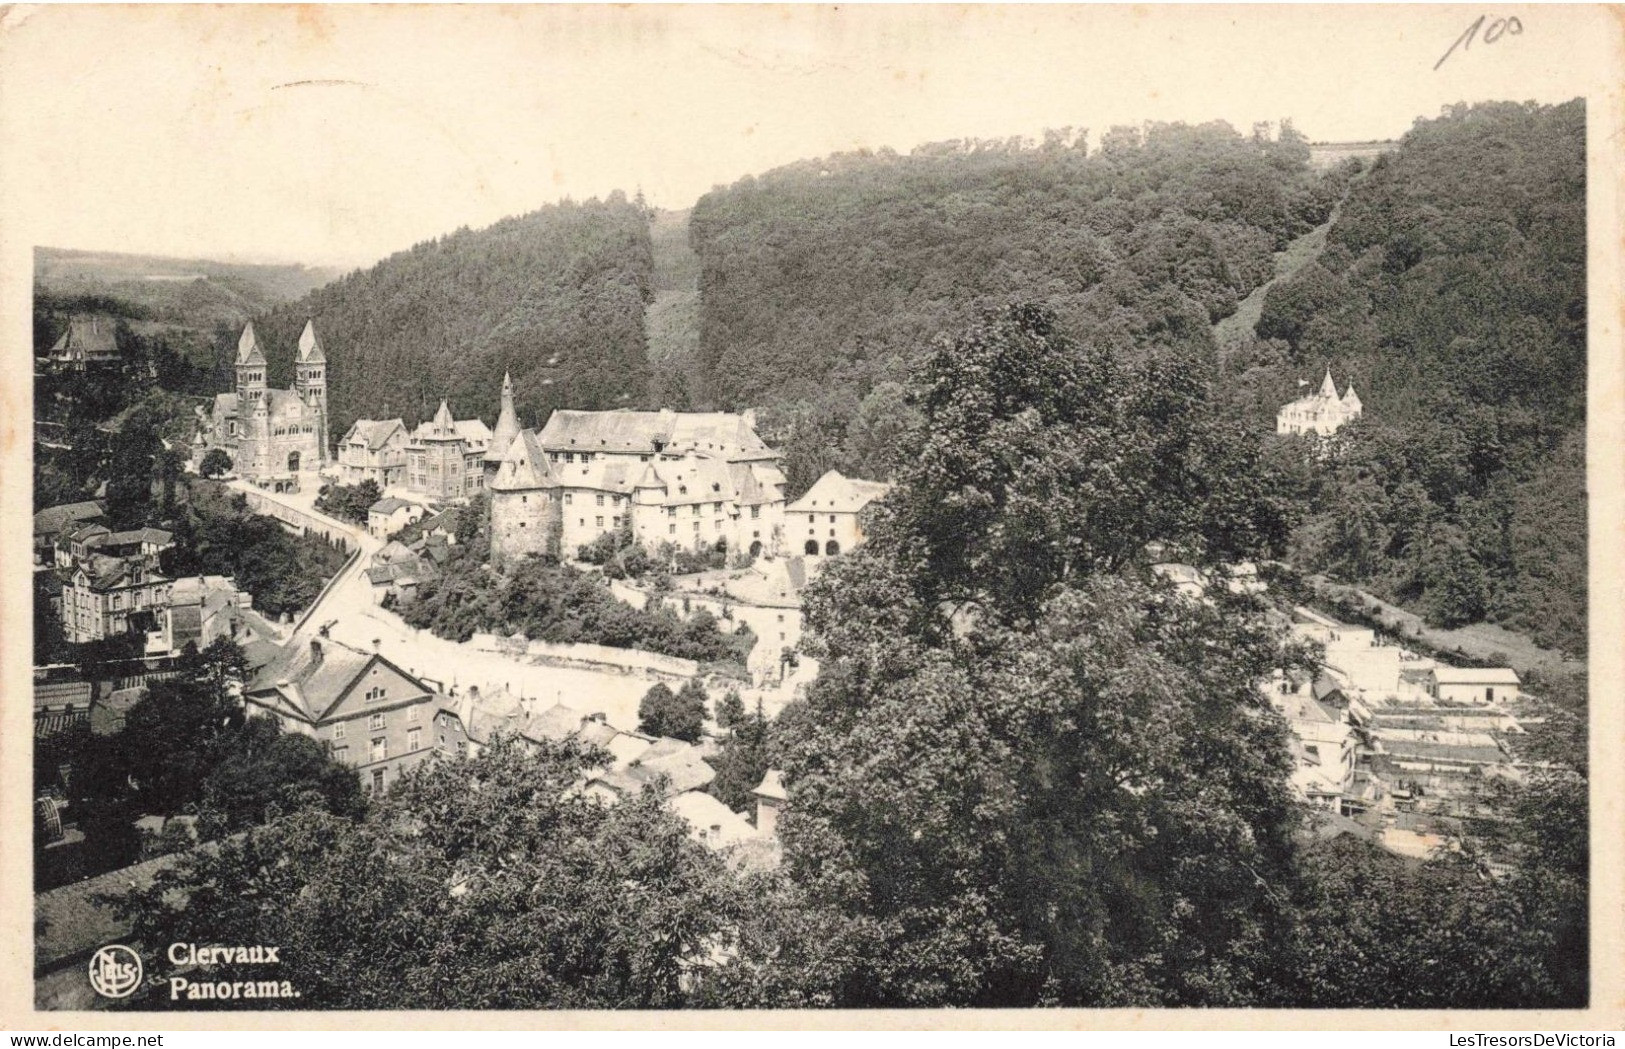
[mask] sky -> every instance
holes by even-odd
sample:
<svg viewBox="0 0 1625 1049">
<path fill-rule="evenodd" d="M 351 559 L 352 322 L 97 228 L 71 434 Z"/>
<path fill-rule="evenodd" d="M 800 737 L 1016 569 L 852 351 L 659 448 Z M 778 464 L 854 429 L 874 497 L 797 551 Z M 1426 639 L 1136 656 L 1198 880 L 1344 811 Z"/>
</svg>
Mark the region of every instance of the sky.
<svg viewBox="0 0 1625 1049">
<path fill-rule="evenodd" d="M 1239 129 L 1288 117 L 1316 142 L 1395 137 L 1450 102 L 1496 98 L 1557 102 L 1587 92 L 1611 29 L 1603 11 L 1531 7 L 933 7 L 388 7 L 363 6 L 13 7 L 0 16 L 0 175 L 8 246 L 33 245 L 242 260 L 356 266 L 464 226 L 477 227 L 559 200 L 641 190 L 653 205 L 683 209 L 713 187 L 805 157 L 966 137 L 1039 136 L 1045 127 L 1087 126 L 1094 142 L 1108 126 L 1145 120 L 1227 121 Z M 1519 18 L 1488 43 L 1481 32 L 1433 68 L 1480 15 Z"/>
</svg>

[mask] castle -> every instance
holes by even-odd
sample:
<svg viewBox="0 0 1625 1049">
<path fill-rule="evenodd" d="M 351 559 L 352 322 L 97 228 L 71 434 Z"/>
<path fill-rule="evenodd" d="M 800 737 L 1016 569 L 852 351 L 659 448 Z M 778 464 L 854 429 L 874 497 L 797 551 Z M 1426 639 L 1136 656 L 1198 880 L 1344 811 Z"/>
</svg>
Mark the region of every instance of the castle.
<svg viewBox="0 0 1625 1049">
<path fill-rule="evenodd" d="M 784 477 L 778 466 L 779 453 L 766 445 L 755 432 L 753 414 L 556 410 L 541 431 L 522 430 L 510 440 L 490 482 L 492 558 L 500 563 L 534 553 L 568 557 L 604 534 L 624 530 L 651 551 L 666 542 L 689 548 L 703 545 L 747 552 L 753 556 L 777 553 L 783 541 Z"/>
<path fill-rule="evenodd" d="M 1277 434 L 1313 434 L 1326 436 L 1334 433 L 1345 424 L 1360 417 L 1364 408 L 1351 383 L 1340 398 L 1328 369 L 1319 390 L 1315 393 L 1291 402 L 1280 409 L 1277 418 Z"/>
<path fill-rule="evenodd" d="M 221 449 L 230 455 L 236 473 L 252 483 L 278 491 L 297 491 L 302 478 L 308 478 L 328 462 L 326 359 L 312 323 L 308 321 L 299 340 L 293 389 L 285 390 L 267 388 L 267 362 L 250 321 L 241 333 L 235 365 L 236 391 L 216 395 L 210 412 L 199 409 L 199 428 L 191 452 L 196 465 L 210 450 Z"/>
</svg>

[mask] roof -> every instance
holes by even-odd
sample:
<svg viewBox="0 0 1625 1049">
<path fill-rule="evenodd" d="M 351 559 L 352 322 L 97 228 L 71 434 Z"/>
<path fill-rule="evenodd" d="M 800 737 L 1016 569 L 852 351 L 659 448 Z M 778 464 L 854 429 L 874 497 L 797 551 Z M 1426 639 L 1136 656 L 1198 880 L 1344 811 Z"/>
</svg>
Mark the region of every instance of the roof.
<svg viewBox="0 0 1625 1049">
<path fill-rule="evenodd" d="M 782 772 L 778 770 L 768 769 L 764 775 L 762 782 L 753 789 L 753 794 L 760 798 L 783 801 L 788 800 L 788 795 L 782 781 Z"/>
<path fill-rule="evenodd" d="M 180 855 L 161 857 L 36 895 L 34 899 L 35 929 L 35 965 L 37 971 L 88 953 L 110 942 L 122 940 L 130 930 L 130 923 L 118 918 L 113 909 L 96 901 L 102 894 L 114 894 L 131 889 L 150 887 L 158 873 L 176 864 Z"/>
<path fill-rule="evenodd" d="M 260 348 L 252 322 L 248 322 L 245 326 L 239 340 L 237 357 L 235 362 L 238 366 L 258 364 L 263 366 L 266 362 L 266 358 Z"/>
<path fill-rule="evenodd" d="M 1440 684 L 1500 684 L 1519 685 L 1520 680 L 1516 672 L 1508 668 L 1463 668 L 1441 665 L 1432 668 L 1433 678 Z"/>
<path fill-rule="evenodd" d="M 489 488 L 496 491 L 516 491 L 540 489 L 554 483 L 554 474 L 535 431 L 525 430 L 510 445 L 496 473 L 490 483 Z"/>
<path fill-rule="evenodd" d="M 669 800 L 670 808 L 693 828 L 694 835 L 712 848 L 723 848 L 756 836 L 756 828 L 743 817 L 731 810 L 717 798 L 699 791 L 680 792 Z"/>
<path fill-rule="evenodd" d="M 68 330 L 58 339 L 49 352 L 51 357 L 73 359 L 104 358 L 118 356 L 115 334 L 115 323 L 112 319 L 95 316 L 79 316 L 70 319 Z"/>
<path fill-rule="evenodd" d="M 298 361 L 305 363 L 317 363 L 325 361 L 325 355 L 311 320 L 308 320 L 299 339 L 297 357 Z"/>
<path fill-rule="evenodd" d="M 653 454 L 657 442 L 664 451 L 692 450 L 709 453 L 732 461 L 773 455 L 743 415 L 719 412 L 695 413 L 620 411 L 584 411 L 557 409 L 551 415 L 538 435 L 544 449 L 562 451 L 599 451 Z"/>
<path fill-rule="evenodd" d="M 636 477 L 643 472 L 643 464 L 611 460 L 597 460 L 586 463 L 556 463 L 550 468 L 559 486 L 571 488 L 582 488 L 626 494 L 634 490 Z"/>
<path fill-rule="evenodd" d="M 296 710 L 302 712 L 311 720 L 318 720 L 375 660 L 383 662 L 422 689 L 426 695 L 429 691 L 417 678 L 374 653 L 364 652 L 330 639 L 315 640 L 297 635 L 283 646 L 276 659 L 261 668 L 245 691 L 250 694 L 279 693 Z"/>
<path fill-rule="evenodd" d="M 487 458 L 498 460 L 521 429 L 514 406 L 512 381 L 510 375 L 505 371 L 501 392 L 499 417 L 487 453 Z"/>
<path fill-rule="evenodd" d="M 145 527 L 134 530 L 107 534 L 98 545 L 111 545 L 116 546 L 134 544 L 152 544 L 161 546 L 169 544 L 173 541 L 173 533 L 160 529 Z"/>
<path fill-rule="evenodd" d="M 123 558 L 92 554 L 81 566 L 89 584 L 94 590 L 103 590 L 155 581 L 164 581 L 165 577 L 154 571 L 140 558 Z"/>
<path fill-rule="evenodd" d="M 798 499 L 786 507 L 786 512 L 857 512 L 870 503 L 883 498 L 892 486 L 886 483 L 849 478 L 833 469 L 824 474 Z"/>
<path fill-rule="evenodd" d="M 387 420 L 357 419 L 343 440 L 346 444 L 358 441 L 365 442 L 368 451 L 376 451 L 383 447 L 394 433 L 406 429 L 403 420 L 399 418 Z"/>
<path fill-rule="evenodd" d="M 372 504 L 369 508 L 369 513 L 392 514 L 401 508 L 415 506 L 416 504 L 394 497 L 385 497 Z"/>
<path fill-rule="evenodd" d="M 64 530 L 69 524 L 94 520 L 103 517 L 103 510 L 98 503 L 91 501 L 83 501 L 50 507 L 33 514 L 33 530 L 35 535 L 54 535 Z"/>
</svg>

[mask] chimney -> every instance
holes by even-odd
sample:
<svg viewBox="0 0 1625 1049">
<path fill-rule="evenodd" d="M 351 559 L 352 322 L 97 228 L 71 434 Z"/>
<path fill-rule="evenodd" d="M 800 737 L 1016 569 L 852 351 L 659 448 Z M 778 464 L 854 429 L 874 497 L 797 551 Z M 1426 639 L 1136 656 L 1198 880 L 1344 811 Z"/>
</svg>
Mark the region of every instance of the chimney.
<svg viewBox="0 0 1625 1049">
<path fill-rule="evenodd" d="M 310 642 L 310 647 L 311 657 L 313 664 L 320 664 L 323 657 L 323 651 L 321 643 L 318 639 L 313 638 Z"/>
<path fill-rule="evenodd" d="M 765 774 L 763 780 L 753 791 L 757 801 L 756 827 L 758 835 L 765 838 L 776 838 L 778 815 L 788 797 L 782 782 L 782 772 L 770 769 Z"/>
</svg>

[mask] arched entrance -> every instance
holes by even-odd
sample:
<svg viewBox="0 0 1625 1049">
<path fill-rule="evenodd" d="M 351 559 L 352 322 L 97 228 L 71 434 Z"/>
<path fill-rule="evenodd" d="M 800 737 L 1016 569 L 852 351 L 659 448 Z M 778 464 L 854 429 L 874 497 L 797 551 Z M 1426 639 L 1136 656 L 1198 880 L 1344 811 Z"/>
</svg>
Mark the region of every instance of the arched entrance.
<svg viewBox="0 0 1625 1049">
<path fill-rule="evenodd" d="M 805 545 L 804 551 L 806 555 L 817 555 L 819 551 L 817 540 L 808 540 Z"/>
<path fill-rule="evenodd" d="M 837 555 L 840 551 L 839 544 L 834 540 L 830 540 L 826 543 L 825 550 L 826 555 Z"/>
<path fill-rule="evenodd" d="M 297 451 L 293 451 L 288 454 L 287 461 L 287 468 L 289 472 L 297 472 L 300 468 L 300 453 Z"/>
<path fill-rule="evenodd" d="M 749 554 L 753 559 L 759 557 L 763 549 L 763 545 L 761 541 L 757 540 L 751 543 L 749 547 Z"/>
</svg>

